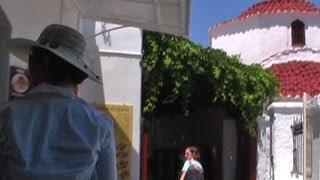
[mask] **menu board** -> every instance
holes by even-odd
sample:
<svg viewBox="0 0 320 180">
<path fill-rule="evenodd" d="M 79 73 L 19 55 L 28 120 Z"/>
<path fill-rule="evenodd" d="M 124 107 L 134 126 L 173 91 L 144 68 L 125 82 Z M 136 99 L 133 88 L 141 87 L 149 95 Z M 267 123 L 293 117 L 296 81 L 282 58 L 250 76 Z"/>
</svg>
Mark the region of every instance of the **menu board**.
<svg viewBox="0 0 320 180">
<path fill-rule="evenodd" d="M 133 108 L 132 106 L 124 105 L 115 105 L 105 104 L 107 105 L 96 104 L 95 106 L 100 109 L 113 118 L 115 127 L 115 134 L 117 162 L 118 177 L 122 180 L 127 180 L 131 179 L 131 162 L 132 154 L 131 156 L 132 146 L 132 130 L 133 112 Z"/>
</svg>

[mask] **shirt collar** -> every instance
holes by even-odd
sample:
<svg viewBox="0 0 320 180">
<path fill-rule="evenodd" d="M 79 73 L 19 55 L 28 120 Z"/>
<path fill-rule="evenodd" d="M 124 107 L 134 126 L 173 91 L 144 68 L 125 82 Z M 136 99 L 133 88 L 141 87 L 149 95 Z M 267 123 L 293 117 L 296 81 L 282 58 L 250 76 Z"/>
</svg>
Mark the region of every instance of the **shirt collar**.
<svg viewBox="0 0 320 180">
<path fill-rule="evenodd" d="M 73 92 L 69 89 L 61 86 L 51 85 L 53 84 L 42 83 L 34 88 L 30 91 L 27 93 L 29 94 L 44 93 L 55 93 L 60 94 L 66 96 L 75 96 Z"/>
</svg>

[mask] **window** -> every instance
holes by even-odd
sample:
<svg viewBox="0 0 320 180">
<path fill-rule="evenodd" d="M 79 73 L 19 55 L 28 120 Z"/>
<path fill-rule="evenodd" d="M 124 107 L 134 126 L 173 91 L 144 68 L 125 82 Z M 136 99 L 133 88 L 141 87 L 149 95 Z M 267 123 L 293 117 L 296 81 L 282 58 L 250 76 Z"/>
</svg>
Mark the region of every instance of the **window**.
<svg viewBox="0 0 320 180">
<path fill-rule="evenodd" d="M 294 118 L 293 124 L 291 127 L 292 132 L 293 136 L 293 167 L 292 174 L 297 174 L 295 175 L 302 174 L 303 172 L 303 123 L 302 118 L 301 116 L 297 116 L 295 117 Z"/>
<path fill-rule="evenodd" d="M 304 46 L 305 44 L 305 26 L 303 22 L 299 20 L 295 20 L 295 21 L 291 23 L 291 25 L 292 33 L 291 31 L 292 37 L 292 46 Z"/>
</svg>

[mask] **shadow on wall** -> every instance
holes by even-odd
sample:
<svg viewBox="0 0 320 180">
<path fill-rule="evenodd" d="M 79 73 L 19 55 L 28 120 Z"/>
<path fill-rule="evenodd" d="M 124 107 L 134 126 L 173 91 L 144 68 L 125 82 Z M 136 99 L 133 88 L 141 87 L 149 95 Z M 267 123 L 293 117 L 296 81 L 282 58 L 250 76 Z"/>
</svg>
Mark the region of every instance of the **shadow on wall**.
<svg viewBox="0 0 320 180">
<path fill-rule="evenodd" d="M 262 144 L 266 141 L 267 135 L 267 129 L 269 129 L 270 131 L 271 126 L 270 121 L 270 117 L 269 117 L 266 115 L 261 117 L 258 120 L 258 131 L 257 140 L 257 144 L 259 147 L 260 148 L 264 148 L 262 147 L 266 145 L 264 144 Z"/>
<path fill-rule="evenodd" d="M 115 136 L 116 140 L 117 158 L 117 166 L 119 179 L 124 180 L 136 179 L 138 176 L 135 171 L 135 169 L 139 169 L 139 162 L 136 161 L 140 159 L 139 155 L 133 146 L 134 130 L 134 123 L 133 125 L 134 117 L 133 111 L 132 109 L 131 120 L 132 136 L 131 138 L 127 136 L 126 128 L 131 126 L 126 122 L 131 119 L 127 119 L 128 115 L 125 111 L 126 107 L 122 108 L 120 106 L 114 105 L 115 109 L 110 111 L 110 109 L 101 106 L 106 104 L 109 102 L 105 98 L 105 87 L 94 82 L 90 81 L 85 81 L 81 88 L 81 97 L 93 104 L 97 104 L 97 107 L 107 113 L 114 121 Z M 99 47 L 94 36 L 97 32 L 96 31 L 96 22 L 89 20 L 83 20 L 83 33 L 86 38 L 87 42 L 87 49 L 86 53 L 87 59 L 87 64 L 103 79 L 101 61 L 101 54 L 99 51 Z M 122 127 L 125 126 L 125 129 Z"/>
<path fill-rule="evenodd" d="M 11 25 L 9 20 L 6 15 L 1 6 L 0 7 L 0 56 L 0 88 L 1 86 L 0 95 L 0 104 L 7 101 L 8 100 L 9 92 L 9 53 L 6 48 L 5 45 L 7 41 L 11 38 Z"/>
<path fill-rule="evenodd" d="M 317 112 L 316 115 L 313 116 L 314 119 L 312 119 L 313 127 L 313 139 L 315 139 L 320 140 L 320 121 L 318 120 L 320 116 L 320 112 Z"/>
<path fill-rule="evenodd" d="M 83 33 L 85 37 L 89 37 L 91 38 L 86 38 L 87 44 L 86 55 L 86 63 L 96 74 L 100 76 L 101 80 L 102 80 L 101 60 L 100 58 L 99 49 L 97 45 L 94 37 L 90 37 L 95 34 L 95 21 L 85 20 L 83 20 Z M 81 86 L 81 97 L 87 101 L 91 103 L 105 103 L 104 88 L 102 87 L 104 86 L 97 83 L 87 79 Z"/>
</svg>

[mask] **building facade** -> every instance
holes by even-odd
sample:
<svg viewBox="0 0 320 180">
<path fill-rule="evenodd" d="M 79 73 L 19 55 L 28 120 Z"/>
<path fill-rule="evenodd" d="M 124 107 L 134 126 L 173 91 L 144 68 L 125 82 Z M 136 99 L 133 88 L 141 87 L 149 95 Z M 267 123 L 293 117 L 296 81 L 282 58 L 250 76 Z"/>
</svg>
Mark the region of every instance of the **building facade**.
<svg viewBox="0 0 320 180">
<path fill-rule="evenodd" d="M 265 0 L 251 6 L 245 10 L 238 16 L 230 20 L 212 26 L 209 31 L 209 39 L 212 48 L 223 49 L 230 55 L 239 56 L 244 64 L 259 64 L 266 69 L 270 70 L 276 77 L 280 84 L 280 97 L 268 107 L 267 111 L 258 121 L 257 148 L 257 179 L 261 180 L 264 179 L 303 179 L 304 176 L 310 179 L 319 179 L 319 159 L 313 158 L 312 165 L 305 167 L 303 166 L 309 163 L 306 157 L 303 143 L 305 139 L 303 133 L 309 133 L 313 134 L 314 142 L 319 133 L 315 131 L 311 131 L 303 132 L 305 118 L 304 105 L 302 97 L 304 93 L 308 94 L 311 98 L 319 95 L 320 89 L 320 8 L 310 1 L 302 0 Z M 314 143 L 311 151 L 315 152 L 319 147 Z"/>
</svg>

